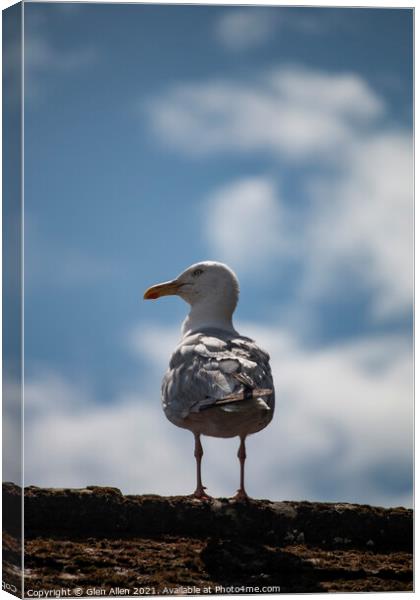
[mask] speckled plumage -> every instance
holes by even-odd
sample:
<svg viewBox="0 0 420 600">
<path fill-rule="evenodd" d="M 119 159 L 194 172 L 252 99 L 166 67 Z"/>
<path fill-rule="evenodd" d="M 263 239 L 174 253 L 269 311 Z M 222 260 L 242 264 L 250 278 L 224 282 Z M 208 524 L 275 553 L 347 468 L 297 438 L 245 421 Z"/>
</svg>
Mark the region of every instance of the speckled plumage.
<svg viewBox="0 0 420 600">
<path fill-rule="evenodd" d="M 274 410 L 274 391 L 268 354 L 257 346 L 255 342 L 249 338 L 216 329 L 205 329 L 186 336 L 174 351 L 162 383 L 162 403 L 167 418 L 176 425 L 201 434 L 217 437 L 228 437 L 247 435 L 261 430 L 271 421 Z"/>
</svg>

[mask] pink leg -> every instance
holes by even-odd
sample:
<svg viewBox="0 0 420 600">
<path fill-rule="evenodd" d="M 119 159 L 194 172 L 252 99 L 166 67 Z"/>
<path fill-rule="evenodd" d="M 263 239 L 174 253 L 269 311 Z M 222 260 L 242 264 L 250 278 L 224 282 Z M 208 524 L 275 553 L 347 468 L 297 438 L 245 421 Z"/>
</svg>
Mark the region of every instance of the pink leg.
<svg viewBox="0 0 420 600">
<path fill-rule="evenodd" d="M 195 448 L 194 455 L 196 459 L 196 468 L 197 486 L 195 492 L 193 493 L 193 497 L 204 500 L 205 499 L 210 499 L 211 497 L 205 493 L 205 489 L 207 489 L 203 486 L 201 478 L 201 463 L 203 454 L 203 450 L 200 439 L 200 434 L 194 434 L 195 438 Z"/>
<path fill-rule="evenodd" d="M 238 456 L 240 463 L 240 487 L 235 495 L 235 499 L 238 500 L 245 501 L 249 499 L 249 498 L 245 490 L 244 479 L 244 471 L 246 455 L 245 441 L 245 437 L 240 437 L 240 444 L 237 456 Z"/>
</svg>

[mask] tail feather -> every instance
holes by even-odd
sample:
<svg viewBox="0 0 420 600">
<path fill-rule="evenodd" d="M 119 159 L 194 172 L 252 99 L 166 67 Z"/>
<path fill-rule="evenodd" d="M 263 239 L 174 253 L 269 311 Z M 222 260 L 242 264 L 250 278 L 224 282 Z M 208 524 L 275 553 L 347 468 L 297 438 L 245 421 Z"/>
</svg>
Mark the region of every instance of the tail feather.
<svg viewBox="0 0 420 600">
<path fill-rule="evenodd" d="M 218 399 L 208 406 L 202 406 L 202 410 L 215 406 L 225 405 L 226 404 L 244 401 L 244 400 L 255 399 L 260 398 L 265 396 L 269 396 L 273 393 L 273 389 L 261 388 L 256 388 L 252 389 L 246 388 L 238 392 L 230 394 L 220 399 Z"/>
</svg>

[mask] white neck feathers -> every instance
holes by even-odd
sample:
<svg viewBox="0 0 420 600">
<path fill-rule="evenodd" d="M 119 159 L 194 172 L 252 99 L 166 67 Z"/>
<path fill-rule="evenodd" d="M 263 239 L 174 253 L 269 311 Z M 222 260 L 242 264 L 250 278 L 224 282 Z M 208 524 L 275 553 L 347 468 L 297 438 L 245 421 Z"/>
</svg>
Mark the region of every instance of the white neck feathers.
<svg viewBox="0 0 420 600">
<path fill-rule="evenodd" d="M 182 328 L 182 333 L 183 337 L 193 332 L 208 328 L 215 328 L 231 332 L 235 332 L 232 321 L 232 316 L 235 308 L 236 302 L 232 305 L 232 303 L 226 303 L 226 301 L 215 302 L 214 299 L 205 299 L 200 302 L 194 303 L 191 307 L 190 312 L 184 322 Z"/>
</svg>

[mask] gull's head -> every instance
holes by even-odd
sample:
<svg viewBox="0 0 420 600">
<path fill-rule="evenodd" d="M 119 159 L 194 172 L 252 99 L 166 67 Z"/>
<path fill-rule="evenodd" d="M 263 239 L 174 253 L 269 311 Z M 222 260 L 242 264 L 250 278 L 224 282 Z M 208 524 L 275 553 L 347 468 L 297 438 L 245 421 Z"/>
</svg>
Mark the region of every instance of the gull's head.
<svg viewBox="0 0 420 600">
<path fill-rule="evenodd" d="M 144 299 L 156 299 L 162 296 L 169 295 L 178 295 L 192 306 L 201 304 L 212 305 L 217 305 L 222 304 L 229 310 L 233 312 L 238 300 L 239 292 L 239 282 L 234 272 L 226 265 L 222 263 L 210 261 L 204 261 L 192 265 L 180 274 L 176 279 L 153 286 L 147 289 L 144 295 Z"/>
</svg>

